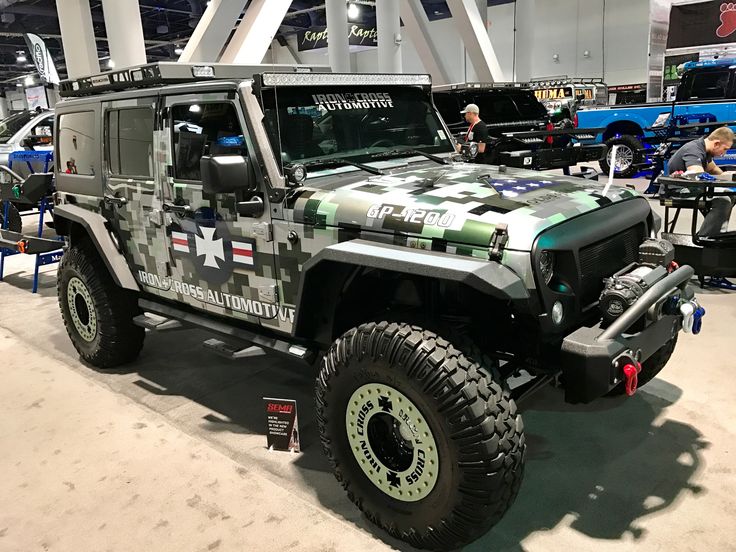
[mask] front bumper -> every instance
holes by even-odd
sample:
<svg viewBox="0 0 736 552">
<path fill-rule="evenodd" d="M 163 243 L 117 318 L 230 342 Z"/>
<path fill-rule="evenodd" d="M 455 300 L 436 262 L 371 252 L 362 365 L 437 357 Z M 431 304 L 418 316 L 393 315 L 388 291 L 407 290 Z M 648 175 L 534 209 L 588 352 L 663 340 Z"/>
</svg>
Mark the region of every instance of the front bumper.
<svg viewBox="0 0 736 552">
<path fill-rule="evenodd" d="M 657 282 L 614 322 L 605 330 L 599 325 L 582 327 L 564 338 L 560 358 L 563 373 L 566 403 L 587 403 L 605 394 L 621 382 L 625 376 L 623 372 L 624 366 L 631 361 L 642 363 L 673 338 L 679 331 L 688 326 L 678 307 L 673 314 L 665 308 L 679 297 L 679 305 L 694 304 L 694 293 L 688 283 L 695 272 L 690 266 L 682 266 Z M 631 326 L 639 326 L 643 316 L 646 321 L 644 328 L 633 332 Z"/>
<path fill-rule="evenodd" d="M 564 147 L 541 148 L 534 150 L 502 151 L 498 155 L 498 164 L 503 164 L 510 167 L 537 170 L 545 170 L 565 168 L 582 163 L 599 161 L 605 154 L 607 148 L 604 144 L 582 145 L 577 144 Z"/>
</svg>

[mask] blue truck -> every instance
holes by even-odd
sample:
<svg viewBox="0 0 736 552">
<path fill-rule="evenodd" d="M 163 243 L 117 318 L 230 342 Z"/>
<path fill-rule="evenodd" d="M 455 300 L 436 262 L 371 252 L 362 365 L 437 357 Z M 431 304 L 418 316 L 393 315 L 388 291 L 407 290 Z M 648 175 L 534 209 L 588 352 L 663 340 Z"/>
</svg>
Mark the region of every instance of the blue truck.
<svg viewBox="0 0 736 552">
<path fill-rule="evenodd" d="M 609 151 L 613 145 L 618 145 L 615 176 L 620 177 L 631 177 L 647 166 L 648 152 L 664 141 L 662 137 L 667 128 L 685 124 L 730 121 L 736 120 L 736 58 L 685 63 L 680 85 L 674 102 L 649 103 L 634 105 L 609 106 L 594 108 L 583 108 L 577 112 L 577 124 L 581 127 L 598 127 L 606 129 L 594 141 L 607 143 Z M 731 164 L 736 160 L 736 150 L 731 150 L 716 162 Z M 602 170 L 607 173 L 609 169 L 610 153 L 600 161 Z"/>
</svg>

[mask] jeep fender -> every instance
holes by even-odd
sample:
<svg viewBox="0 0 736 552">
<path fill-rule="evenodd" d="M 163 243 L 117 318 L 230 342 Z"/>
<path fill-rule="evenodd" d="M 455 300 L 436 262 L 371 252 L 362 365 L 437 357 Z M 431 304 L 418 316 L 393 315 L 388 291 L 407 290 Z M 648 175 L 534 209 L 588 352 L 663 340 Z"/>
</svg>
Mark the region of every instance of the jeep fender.
<svg viewBox="0 0 736 552">
<path fill-rule="evenodd" d="M 89 237 L 106 266 L 116 284 L 122 288 L 138 292 L 140 289 L 123 255 L 119 250 L 112 238 L 104 217 L 99 214 L 71 204 L 55 205 L 53 216 L 56 230 L 59 235 L 70 237 L 72 224 L 77 224 L 81 226 Z"/>
<path fill-rule="evenodd" d="M 356 239 L 332 245 L 322 250 L 305 263 L 299 285 L 294 332 L 295 337 L 309 334 L 318 312 L 323 316 L 332 316 L 337 307 L 344 285 L 357 268 L 371 268 L 456 282 L 466 285 L 494 298 L 511 302 L 520 313 L 529 310 L 530 294 L 522 279 L 509 268 L 497 262 L 434 251 L 411 249 L 407 247 Z"/>
</svg>

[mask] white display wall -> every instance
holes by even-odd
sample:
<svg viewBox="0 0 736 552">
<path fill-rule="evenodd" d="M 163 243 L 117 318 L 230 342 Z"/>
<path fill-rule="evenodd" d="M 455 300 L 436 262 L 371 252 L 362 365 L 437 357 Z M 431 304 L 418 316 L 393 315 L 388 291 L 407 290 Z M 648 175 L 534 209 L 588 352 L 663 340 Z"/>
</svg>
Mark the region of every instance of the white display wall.
<svg viewBox="0 0 736 552">
<path fill-rule="evenodd" d="M 535 0 L 532 25 L 534 30 L 533 43 L 514 43 L 514 3 L 488 8 L 489 35 L 507 80 L 514 80 L 514 58 L 531 55 L 532 76 L 538 78 L 563 74 L 582 77 L 601 77 L 611 85 L 646 82 L 647 62 L 649 1 L 645 0 Z M 429 23 L 432 36 L 443 57 L 443 62 L 453 82 L 476 79 L 473 67 L 464 52 L 463 42 L 451 18 Z M 402 46 L 402 63 L 404 72 L 426 72 L 408 36 L 404 35 Z M 351 55 L 353 71 L 368 72 L 377 71 L 377 55 L 375 51 L 362 51 Z M 301 62 L 309 64 L 328 64 L 327 49 L 308 52 L 298 52 Z M 293 59 L 286 49 L 276 44 L 264 62 L 293 63 Z M 295 36 L 288 39 L 295 52 L 297 48 Z M 526 23 L 516 20 L 516 27 Z"/>
</svg>

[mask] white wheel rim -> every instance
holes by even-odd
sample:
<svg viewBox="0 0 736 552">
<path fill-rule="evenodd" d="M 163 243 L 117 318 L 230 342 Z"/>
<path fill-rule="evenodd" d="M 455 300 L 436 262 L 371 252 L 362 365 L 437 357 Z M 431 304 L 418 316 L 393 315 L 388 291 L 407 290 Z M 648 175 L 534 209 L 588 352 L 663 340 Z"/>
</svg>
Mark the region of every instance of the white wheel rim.
<svg viewBox="0 0 736 552">
<path fill-rule="evenodd" d="M 406 502 L 415 502 L 429 495 L 436 484 L 439 470 L 439 460 L 436 442 L 426 419 L 417 407 L 407 396 L 390 386 L 378 383 L 370 383 L 360 387 L 351 395 L 346 411 L 346 430 L 352 453 L 363 472 L 376 487 L 394 499 Z"/>
<path fill-rule="evenodd" d="M 618 171 L 622 171 L 628 169 L 633 164 L 634 156 L 634 152 L 630 147 L 623 144 L 618 144 L 615 163 L 615 169 Z M 611 150 L 608 151 L 607 158 L 610 166 L 611 161 Z"/>
<path fill-rule="evenodd" d="M 91 296 L 85 284 L 78 277 L 72 277 L 67 284 L 67 302 L 71 319 L 76 330 L 79 335 L 84 341 L 89 342 L 93 341 L 97 333 L 97 324 L 96 313 Z"/>
</svg>

